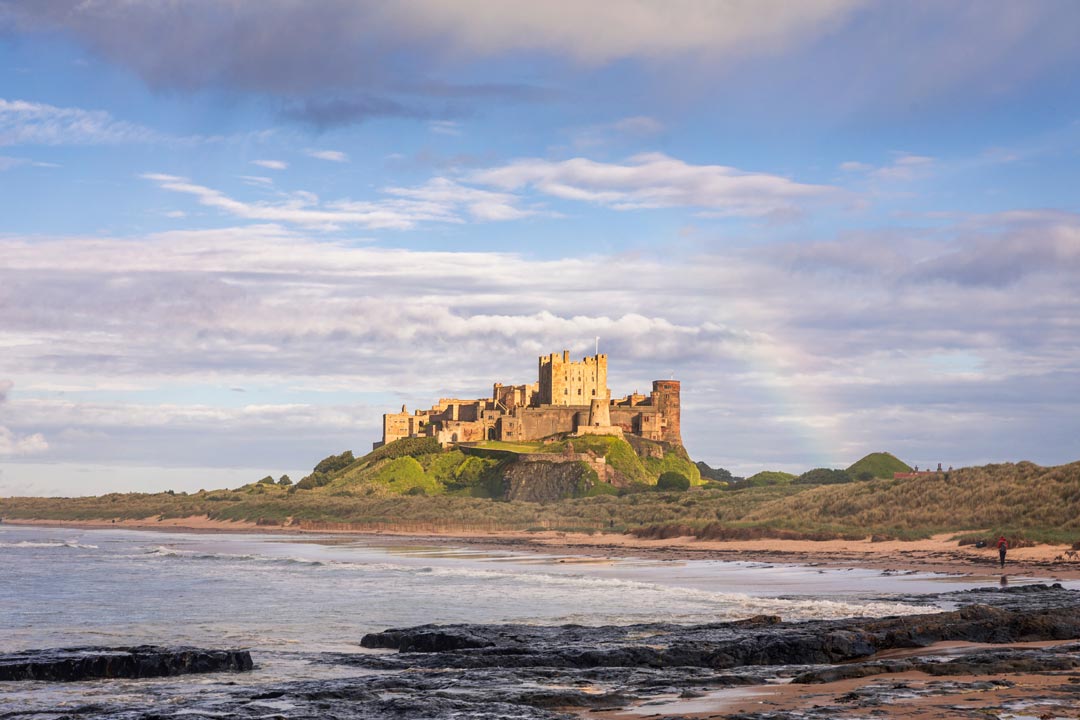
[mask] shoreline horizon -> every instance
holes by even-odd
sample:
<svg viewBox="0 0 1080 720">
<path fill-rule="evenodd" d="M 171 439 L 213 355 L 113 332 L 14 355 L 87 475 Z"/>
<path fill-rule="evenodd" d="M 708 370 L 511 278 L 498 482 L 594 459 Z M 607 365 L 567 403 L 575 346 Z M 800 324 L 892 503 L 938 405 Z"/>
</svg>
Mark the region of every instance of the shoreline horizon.
<svg viewBox="0 0 1080 720">
<path fill-rule="evenodd" d="M 961 576 L 1000 576 L 1004 583 L 1011 577 L 1056 581 L 1080 580 L 1080 562 L 1056 562 L 1069 545 L 1038 545 L 1010 550 L 1006 568 L 999 568 L 996 551 L 957 545 L 954 533 L 945 533 L 921 540 L 872 541 L 869 537 L 859 540 L 700 540 L 691 536 L 658 540 L 637 538 L 632 535 L 557 531 L 412 531 L 311 528 L 261 525 L 248 521 L 213 520 L 204 516 L 155 520 L 66 520 L 2 518 L 1 525 L 48 527 L 93 530 L 117 529 L 165 532 L 315 536 L 325 535 L 384 539 L 388 541 L 421 540 L 435 544 L 462 544 L 470 546 L 597 557 L 641 557 L 666 560 L 715 560 L 733 562 L 764 562 L 812 566 L 869 568 L 886 572 L 922 572 Z"/>
</svg>

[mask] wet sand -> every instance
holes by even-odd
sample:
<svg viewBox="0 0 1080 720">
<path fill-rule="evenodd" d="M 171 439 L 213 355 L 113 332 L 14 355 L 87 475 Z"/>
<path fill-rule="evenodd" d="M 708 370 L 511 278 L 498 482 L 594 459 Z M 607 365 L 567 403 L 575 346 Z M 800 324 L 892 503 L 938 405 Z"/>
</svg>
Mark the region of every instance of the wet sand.
<svg viewBox="0 0 1080 720">
<path fill-rule="evenodd" d="M 817 717 L 829 716 L 829 710 L 835 707 L 835 717 L 855 718 L 874 717 L 910 720 L 955 720 L 959 718 L 1077 718 L 1080 684 L 1072 679 L 1076 676 L 1064 673 L 937 677 L 918 672 L 906 672 L 818 685 L 784 684 L 722 690 L 700 698 L 639 706 L 631 711 L 590 712 L 581 716 L 609 720 L 641 720 L 652 717 L 723 718 L 733 715 L 772 712 L 799 712 L 817 706 Z M 864 697 L 871 702 L 859 702 L 858 696 Z"/>
<path fill-rule="evenodd" d="M 648 702 L 631 709 L 587 713 L 587 717 L 609 720 L 641 720 L 652 717 L 721 718 L 732 715 L 771 712 L 798 712 L 813 708 L 826 714 L 834 707 L 837 716 L 901 718 L 907 720 L 947 720 L 970 717 L 984 718 L 1004 716 L 1011 718 L 1080 718 L 1080 677 L 1073 671 L 937 677 L 921 672 L 911 671 L 811 685 L 784 683 L 721 689 L 696 698 L 667 698 Z M 942 655 L 954 656 L 981 649 L 1044 648 L 1070 642 L 1045 641 L 1002 645 L 956 642 L 937 643 L 928 647 L 888 651 L 876 655 L 873 659 Z"/>
</svg>

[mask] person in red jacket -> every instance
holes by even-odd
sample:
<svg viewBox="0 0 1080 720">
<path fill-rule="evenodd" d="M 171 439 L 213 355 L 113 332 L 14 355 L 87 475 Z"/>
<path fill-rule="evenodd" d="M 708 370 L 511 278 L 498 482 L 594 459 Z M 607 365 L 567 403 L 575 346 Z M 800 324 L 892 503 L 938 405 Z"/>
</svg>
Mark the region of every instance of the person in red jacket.
<svg viewBox="0 0 1080 720">
<path fill-rule="evenodd" d="M 1000 566 L 1003 568 L 1005 564 L 1005 560 L 1008 547 L 1008 543 L 1005 536 L 1001 536 L 996 544 L 999 552 Z"/>
</svg>

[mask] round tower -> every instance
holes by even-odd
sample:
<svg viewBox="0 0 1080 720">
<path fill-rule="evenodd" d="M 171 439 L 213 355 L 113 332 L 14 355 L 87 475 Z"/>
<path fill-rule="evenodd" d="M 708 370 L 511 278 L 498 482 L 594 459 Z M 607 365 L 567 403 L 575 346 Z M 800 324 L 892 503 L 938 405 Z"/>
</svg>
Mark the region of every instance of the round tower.
<svg viewBox="0 0 1080 720">
<path fill-rule="evenodd" d="M 590 401 L 589 421 L 588 425 L 591 427 L 611 427 L 610 410 L 609 400 L 605 399 L 595 398 Z"/>
</svg>

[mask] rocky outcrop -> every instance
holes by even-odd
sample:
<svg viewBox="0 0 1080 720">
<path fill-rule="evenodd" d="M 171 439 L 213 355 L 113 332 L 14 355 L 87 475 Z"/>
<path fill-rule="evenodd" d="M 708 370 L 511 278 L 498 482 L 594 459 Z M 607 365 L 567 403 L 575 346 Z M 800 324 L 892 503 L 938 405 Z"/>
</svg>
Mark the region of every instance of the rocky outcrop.
<svg viewBox="0 0 1080 720">
<path fill-rule="evenodd" d="M 149 678 L 199 673 L 248 671 L 254 667 L 249 651 L 240 650 L 209 650 L 185 647 L 167 648 L 152 646 L 110 648 L 92 647 L 44 650 L 32 650 L 0 655 L 0 681 L 37 680 L 64 682 L 106 678 Z"/>
<path fill-rule="evenodd" d="M 593 474 L 582 461 L 520 461 L 509 464 L 506 468 L 503 479 L 503 498 L 507 500 L 533 502 L 552 502 L 582 495 L 589 489 Z"/>
<path fill-rule="evenodd" d="M 981 604 L 950 612 L 877 619 L 784 623 L 769 615 L 739 622 L 692 626 L 657 624 L 608 627 L 565 626 L 556 628 L 518 625 L 492 626 L 427 626 L 390 630 L 363 637 L 364 647 L 393 649 L 413 654 L 406 661 L 412 666 L 472 668 L 497 667 L 515 668 L 538 667 L 577 668 L 618 667 L 690 667 L 725 669 L 757 665 L 798 665 L 833 664 L 866 658 L 882 650 L 924 647 L 940 641 L 999 643 L 1080 638 L 1080 615 L 1075 604 L 1064 607 L 1014 609 Z"/>
<path fill-rule="evenodd" d="M 951 659 L 928 659 L 919 658 L 877 661 L 818 668 L 796 675 L 791 682 L 798 684 L 817 684 L 878 675 L 917 671 L 936 676 L 959 676 L 1011 675 L 1021 673 L 1059 672 L 1076 670 L 1080 665 L 1080 644 L 1044 649 L 1017 649 L 991 650 L 975 652 Z"/>
</svg>

